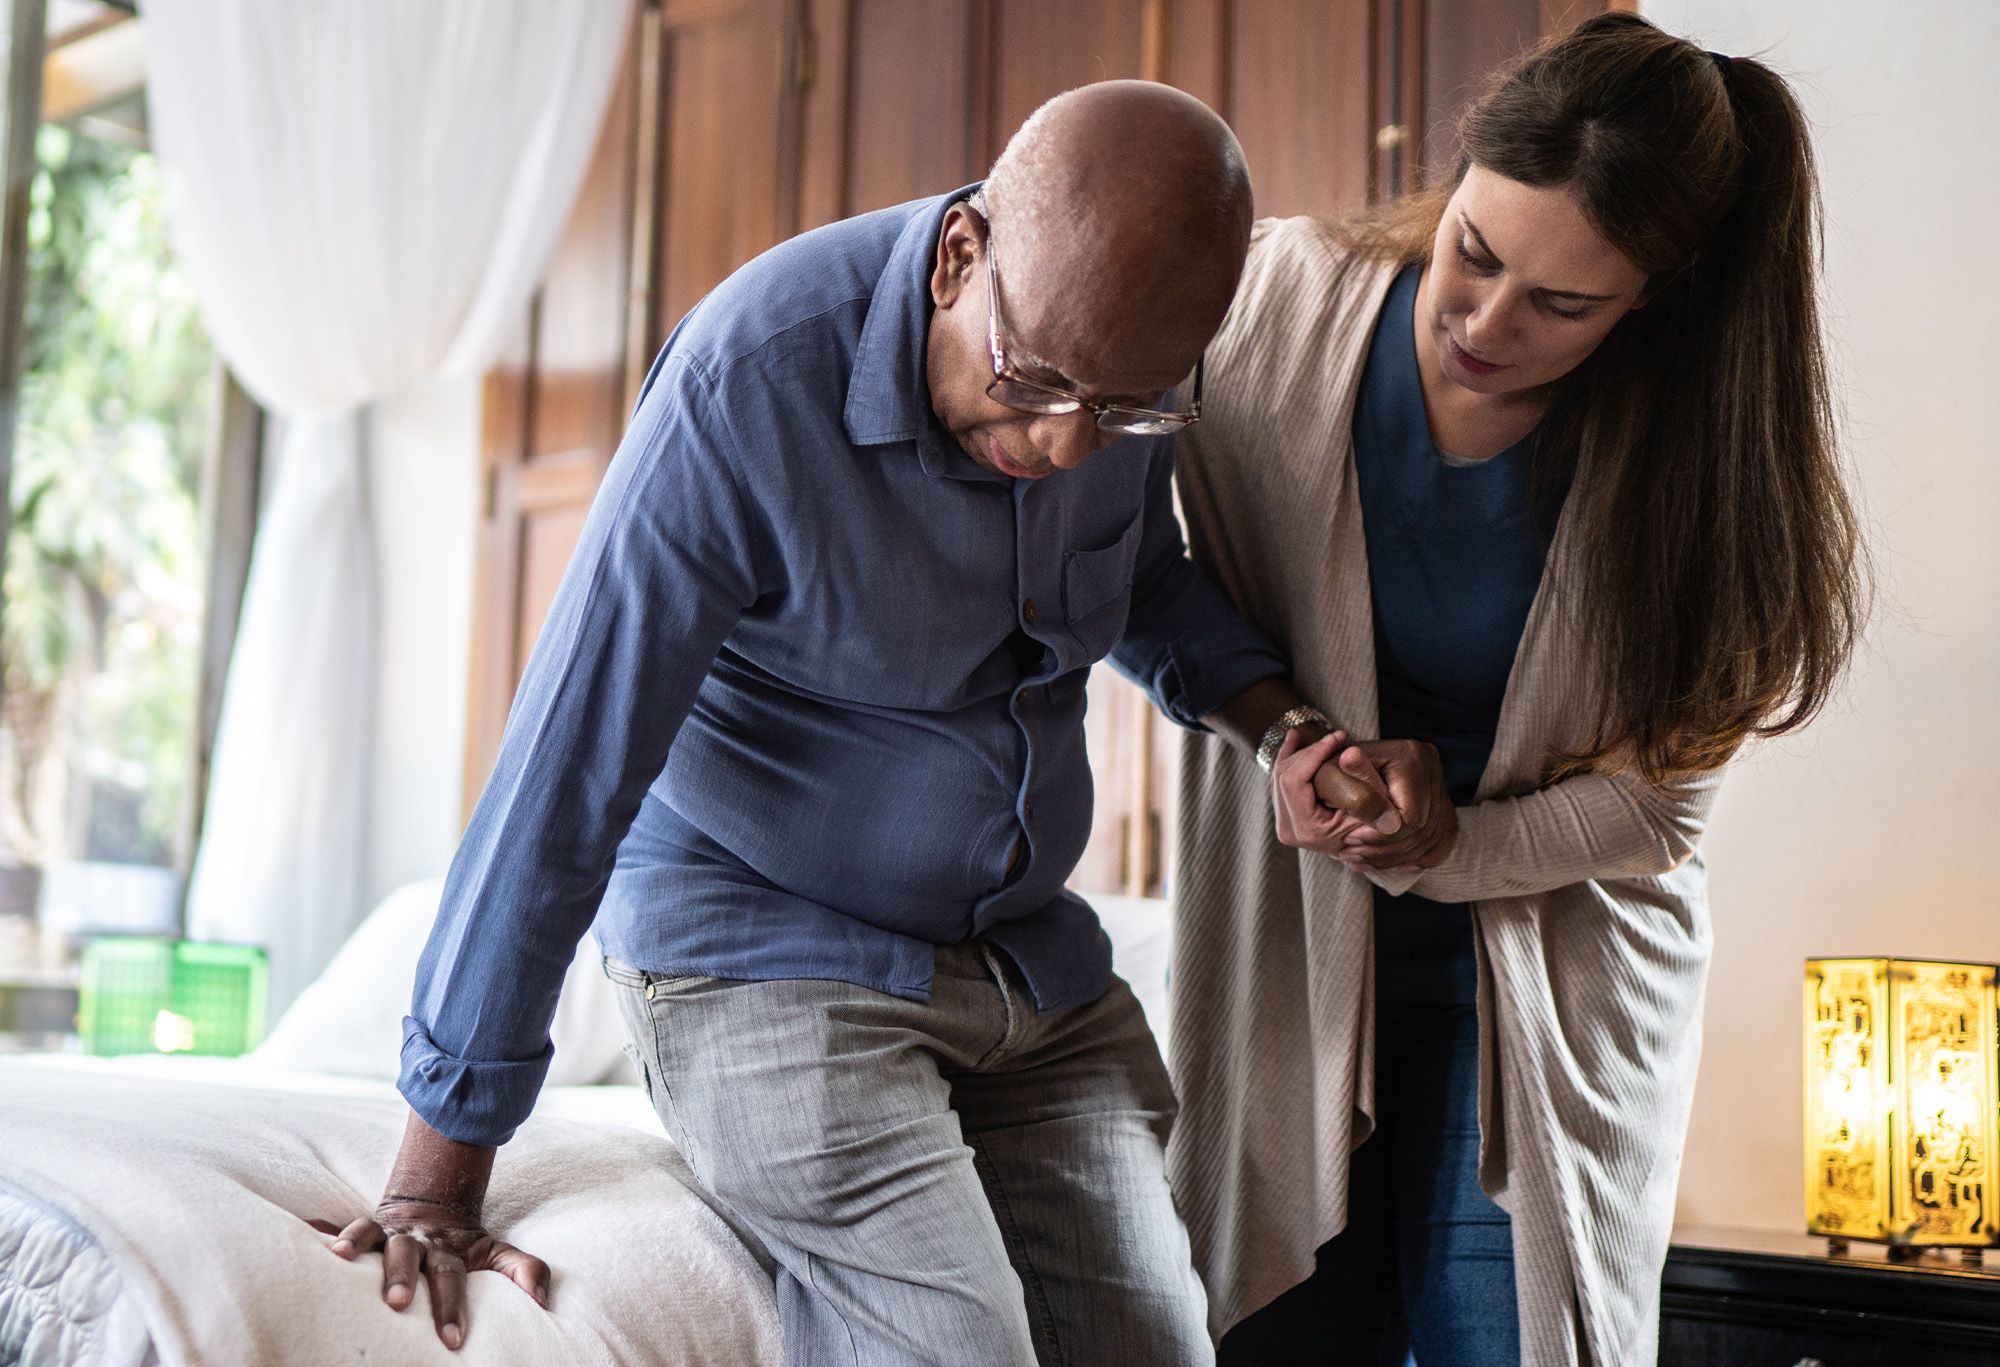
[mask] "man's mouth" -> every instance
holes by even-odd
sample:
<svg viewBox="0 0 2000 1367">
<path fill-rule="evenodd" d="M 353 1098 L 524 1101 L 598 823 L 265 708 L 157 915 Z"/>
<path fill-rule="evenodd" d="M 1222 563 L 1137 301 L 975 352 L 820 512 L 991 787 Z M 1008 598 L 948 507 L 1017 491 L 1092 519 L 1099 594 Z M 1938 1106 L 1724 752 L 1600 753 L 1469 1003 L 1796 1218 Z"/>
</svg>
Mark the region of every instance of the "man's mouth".
<svg viewBox="0 0 2000 1367">
<path fill-rule="evenodd" d="M 994 468 L 1012 478 L 1033 480 L 1042 478 L 1051 473 L 1049 470 L 1033 471 L 1022 466 L 1008 457 L 995 438 L 988 436 L 986 439 L 989 458 Z"/>
</svg>

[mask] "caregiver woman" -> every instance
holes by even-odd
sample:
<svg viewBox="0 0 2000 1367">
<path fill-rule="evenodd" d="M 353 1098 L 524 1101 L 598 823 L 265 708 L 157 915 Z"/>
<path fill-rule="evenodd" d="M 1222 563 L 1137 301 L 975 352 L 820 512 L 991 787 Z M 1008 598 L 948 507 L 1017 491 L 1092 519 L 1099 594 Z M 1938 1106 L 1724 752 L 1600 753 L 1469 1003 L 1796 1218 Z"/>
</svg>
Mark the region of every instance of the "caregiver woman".
<svg viewBox="0 0 2000 1367">
<path fill-rule="evenodd" d="M 1400 1363 L 1407 1345 L 1422 1366 L 1652 1362 L 1659 1286 L 1696 1061 L 1710 935 L 1698 841 L 1722 770 L 1746 739 L 1799 727 L 1823 705 L 1846 663 L 1862 616 L 1861 553 L 1835 457 L 1815 301 L 1816 189 L 1804 122 L 1783 82 L 1760 63 L 1707 53 L 1630 15 L 1608 14 L 1526 57 L 1463 116 L 1463 162 L 1452 186 L 1345 225 L 1300 218 L 1260 224 L 1234 310 L 1214 348 L 1204 420 L 1181 437 L 1182 494 L 1194 551 L 1252 620 L 1291 653 L 1298 688 L 1331 722 L 1302 724 L 1276 758 L 1280 844 L 1271 838 L 1274 785 L 1240 749 L 1195 736 L 1184 766 L 1172 1041 L 1183 1104 L 1171 1156 L 1226 1364 Z M 1394 742 L 1352 748 L 1404 782 L 1405 830 L 1384 840 L 1316 805 L 1305 779 L 1332 726 Z"/>
</svg>

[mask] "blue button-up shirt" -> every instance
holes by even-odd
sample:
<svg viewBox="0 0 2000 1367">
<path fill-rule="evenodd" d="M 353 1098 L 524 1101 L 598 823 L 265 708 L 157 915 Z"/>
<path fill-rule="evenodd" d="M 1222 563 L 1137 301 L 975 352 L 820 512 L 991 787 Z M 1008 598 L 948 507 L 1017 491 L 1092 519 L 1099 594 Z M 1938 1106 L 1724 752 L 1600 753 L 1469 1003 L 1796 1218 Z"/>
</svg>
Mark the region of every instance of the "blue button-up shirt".
<svg viewBox="0 0 2000 1367">
<path fill-rule="evenodd" d="M 551 1058 L 548 1029 L 565 969 L 592 918 L 605 953 L 654 972 L 752 979 L 834 978 L 916 1000 L 928 997 L 935 946 L 983 936 L 1013 957 L 1042 1011 L 1090 1002 L 1109 984 L 1109 945 L 1086 903 L 1063 886 L 1086 844 L 1093 801 L 1082 726 L 1088 666 L 1107 655 L 1184 726 L 1286 665 L 1187 560 L 1171 500 L 1171 443 L 1128 438 L 1043 481 L 1012 480 L 974 464 L 935 420 L 925 379 L 930 273 L 944 212 L 964 191 L 824 227 L 775 248 L 732 275 L 684 320 L 663 351 L 597 498 L 522 682 L 497 761 L 452 867 L 406 1020 L 400 1090 L 427 1124 L 461 1142 L 501 1144 L 529 1112 Z"/>
</svg>

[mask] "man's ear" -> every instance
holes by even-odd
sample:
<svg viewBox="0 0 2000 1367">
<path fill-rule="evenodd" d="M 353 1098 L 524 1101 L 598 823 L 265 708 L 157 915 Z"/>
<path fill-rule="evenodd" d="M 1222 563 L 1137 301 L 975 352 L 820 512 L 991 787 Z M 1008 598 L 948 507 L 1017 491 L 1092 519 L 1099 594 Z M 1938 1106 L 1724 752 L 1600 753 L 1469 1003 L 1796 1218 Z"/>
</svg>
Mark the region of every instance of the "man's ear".
<svg viewBox="0 0 2000 1367">
<path fill-rule="evenodd" d="M 982 259 L 980 253 L 984 237 L 982 225 L 975 214 L 963 204 L 955 204 L 948 211 L 940 230 L 930 288 L 934 305 L 939 308 L 950 308 L 974 279 Z"/>
</svg>

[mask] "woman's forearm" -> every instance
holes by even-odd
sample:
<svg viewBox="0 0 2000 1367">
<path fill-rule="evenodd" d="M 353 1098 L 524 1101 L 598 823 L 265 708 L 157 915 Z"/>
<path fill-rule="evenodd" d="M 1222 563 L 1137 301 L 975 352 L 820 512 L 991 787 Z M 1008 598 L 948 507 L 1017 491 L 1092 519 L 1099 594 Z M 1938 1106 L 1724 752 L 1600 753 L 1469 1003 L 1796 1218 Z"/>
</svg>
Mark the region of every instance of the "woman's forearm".
<svg viewBox="0 0 2000 1367">
<path fill-rule="evenodd" d="M 1702 833 L 1720 777 L 1718 772 L 1667 789 L 1624 775 L 1581 774 L 1520 797 L 1487 800 L 1459 810 L 1459 839 L 1448 858 L 1415 877 L 1387 875 L 1377 881 L 1394 892 L 1410 891 L 1436 901 L 1455 902 L 1535 894 L 1589 880 L 1654 876 L 1671 871 L 1690 858 Z"/>
</svg>

